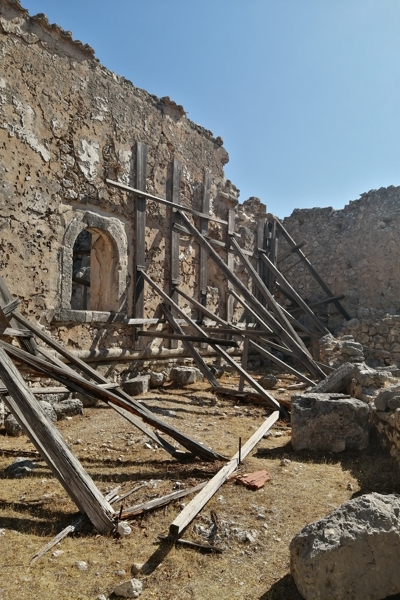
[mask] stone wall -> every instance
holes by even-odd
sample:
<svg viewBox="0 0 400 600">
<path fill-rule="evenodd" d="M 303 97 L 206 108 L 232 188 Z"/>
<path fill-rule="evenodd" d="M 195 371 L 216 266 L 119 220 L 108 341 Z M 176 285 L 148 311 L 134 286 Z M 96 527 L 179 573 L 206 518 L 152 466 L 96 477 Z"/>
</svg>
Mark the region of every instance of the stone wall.
<svg viewBox="0 0 400 600">
<path fill-rule="evenodd" d="M 110 348 L 133 348 L 133 330 L 118 324 L 105 324 L 110 310 L 131 317 L 133 312 L 133 257 L 135 241 L 134 197 L 105 184 L 106 177 L 135 186 L 136 142 L 146 143 L 148 150 L 146 192 L 165 198 L 170 194 L 173 158 L 182 161 L 181 203 L 201 211 L 204 172 L 211 172 L 211 212 L 226 220 L 229 209 L 237 209 L 239 191 L 224 176 L 223 167 L 229 159 L 222 140 L 188 119 L 183 108 L 168 98 L 157 98 L 108 70 L 97 61 L 91 48 L 72 39 L 71 33 L 49 23 L 44 15 L 30 16 L 16 0 L 0 0 L 0 47 L 2 68 L 0 75 L 0 270 L 12 293 L 20 298 L 22 312 L 47 326 L 66 343 L 77 350 L 104 346 Z M 149 275 L 166 290 L 169 286 L 170 209 L 154 201 L 147 201 L 146 260 Z M 70 314 L 77 237 L 84 230 L 90 231 L 92 240 L 90 305 L 80 313 Z M 191 239 L 181 235 L 180 248 L 181 288 L 195 298 L 198 294 L 199 249 Z M 209 302 L 223 317 L 226 307 L 226 286 L 218 270 L 211 266 L 209 280 Z M 160 299 L 145 285 L 145 316 L 153 318 Z M 210 236 L 225 241 L 226 227 L 210 222 Z M 181 299 L 181 305 L 191 314 L 192 308 Z M 74 293 L 74 303 L 83 302 Z"/>
<path fill-rule="evenodd" d="M 333 305 L 323 307 L 320 312 L 327 317 L 336 334 L 351 335 L 364 346 L 366 358 L 372 361 L 391 363 L 400 361 L 400 272 L 399 258 L 400 238 L 400 187 L 391 186 L 363 194 L 359 200 L 352 201 L 341 210 L 329 208 L 320 208 L 295 210 L 290 217 L 284 219 L 284 225 L 297 243 L 304 239 L 307 243 L 303 250 L 335 294 L 342 293 L 346 296 L 343 304 L 353 319 L 346 323 Z M 288 271 L 287 277 L 303 296 L 311 301 L 321 299 L 325 295 L 303 265 L 299 264 Z M 284 271 L 299 258 L 295 256 L 283 264 Z M 282 241 L 280 251 L 286 247 Z"/>
</svg>

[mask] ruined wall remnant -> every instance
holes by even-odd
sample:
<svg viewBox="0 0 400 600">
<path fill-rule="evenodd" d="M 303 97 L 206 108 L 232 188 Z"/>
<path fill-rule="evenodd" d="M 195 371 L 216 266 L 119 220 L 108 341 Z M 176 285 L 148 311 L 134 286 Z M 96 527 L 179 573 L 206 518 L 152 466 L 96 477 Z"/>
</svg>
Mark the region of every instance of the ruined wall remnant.
<svg viewBox="0 0 400 600">
<path fill-rule="evenodd" d="M 400 187 L 391 186 L 363 194 L 360 199 L 351 202 L 342 209 L 320 208 L 295 210 L 290 217 L 284 219 L 284 225 L 297 242 L 304 239 L 307 243 L 303 250 L 331 289 L 347 296 L 342 302 L 352 317 L 351 321 L 343 322 L 343 317 L 330 305 L 328 310 L 330 323 L 338 334 L 351 335 L 364 346 L 366 357 L 388 363 L 400 362 L 400 263 L 399 259 L 400 237 Z M 300 263 L 287 272 L 287 277 L 303 296 L 311 301 L 322 298 L 324 294 L 304 266 Z M 294 256 L 285 265 L 284 269 L 297 262 L 299 257 Z M 281 249 L 286 248 L 282 242 Z"/>
<path fill-rule="evenodd" d="M 223 167 L 229 160 L 221 139 L 188 119 L 183 108 L 167 98 L 157 98 L 108 70 L 97 61 L 91 48 L 72 39 L 71 33 L 49 24 L 44 14 L 32 17 L 14 0 L 0 0 L 0 47 L 2 68 L 0 78 L 0 270 L 10 290 L 21 299 L 21 311 L 50 327 L 55 323 L 63 340 L 77 349 L 95 346 L 99 339 L 107 347 L 133 347 L 133 330 L 118 324 L 105 324 L 111 311 L 130 317 L 133 311 L 133 265 L 136 228 L 133 196 L 107 185 L 105 178 L 115 179 L 134 187 L 136 183 L 136 142 L 142 142 L 148 147 L 146 191 L 166 199 L 170 195 L 173 159 L 182 161 L 181 203 L 201 212 L 204 172 L 211 173 L 211 213 L 227 219 L 228 210 L 238 206 L 238 189 L 224 178 Z M 160 286 L 169 289 L 170 209 L 151 200 L 147 202 L 146 265 L 149 274 Z M 190 238 L 180 237 L 181 289 L 198 298 L 199 248 Z M 223 316 L 226 305 L 226 286 L 221 275 L 212 266 L 209 277 L 209 294 L 215 306 Z M 145 284 L 145 316 L 152 318 L 161 299 Z M 84 230 L 88 232 L 91 246 L 90 255 L 84 256 L 75 241 Z M 90 294 L 76 294 L 76 281 L 85 277 L 90 283 Z M 210 223 L 210 236 L 225 241 L 226 232 L 216 223 Z M 193 308 L 181 300 L 181 305 L 191 314 Z M 94 328 L 93 321 L 101 323 Z"/>
</svg>

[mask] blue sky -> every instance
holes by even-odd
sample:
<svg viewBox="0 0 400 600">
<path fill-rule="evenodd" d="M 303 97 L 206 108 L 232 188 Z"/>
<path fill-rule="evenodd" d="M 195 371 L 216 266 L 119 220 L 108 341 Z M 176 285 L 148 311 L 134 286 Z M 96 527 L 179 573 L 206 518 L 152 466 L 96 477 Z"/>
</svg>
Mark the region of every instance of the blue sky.
<svg viewBox="0 0 400 600">
<path fill-rule="evenodd" d="M 339 209 L 363 192 L 388 185 L 400 185 L 400 1 L 391 0 L 117 0 L 113 3 L 103 0 L 20 0 L 32 15 L 43 11 L 51 21 L 73 32 L 74 38 L 90 44 L 103 64 L 154 95 L 167 96 L 183 106 L 192 120 L 222 137 L 230 158 L 224 173 L 241 190 L 240 201 L 258 195 L 267 205 L 267 209 L 280 217 L 288 215 L 296 208 L 332 206 Z"/>
</svg>

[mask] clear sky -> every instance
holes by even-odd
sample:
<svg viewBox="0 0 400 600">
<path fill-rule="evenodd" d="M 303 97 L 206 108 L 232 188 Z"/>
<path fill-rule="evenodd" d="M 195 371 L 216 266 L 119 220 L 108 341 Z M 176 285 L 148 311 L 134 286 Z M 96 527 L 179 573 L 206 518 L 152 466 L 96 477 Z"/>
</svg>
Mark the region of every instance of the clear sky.
<svg viewBox="0 0 400 600">
<path fill-rule="evenodd" d="M 332 206 L 339 209 L 369 189 L 400 184 L 400 0 L 114 0 L 20 0 L 31 15 L 42 12 L 78 39 L 94 48 L 96 55 L 105 66 L 159 97 L 166 96 L 184 106 L 189 118 L 222 137 L 230 158 L 224 173 L 241 190 L 240 201 L 258 195 L 267 205 L 267 209 L 280 217 L 288 215 L 296 208 Z"/>
</svg>

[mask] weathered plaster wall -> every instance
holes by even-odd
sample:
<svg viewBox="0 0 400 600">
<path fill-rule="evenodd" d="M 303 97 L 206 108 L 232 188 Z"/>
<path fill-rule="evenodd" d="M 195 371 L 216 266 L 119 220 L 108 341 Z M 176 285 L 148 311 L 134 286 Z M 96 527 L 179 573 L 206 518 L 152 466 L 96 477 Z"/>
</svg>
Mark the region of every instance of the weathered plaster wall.
<svg viewBox="0 0 400 600">
<path fill-rule="evenodd" d="M 228 208 L 237 207 L 238 189 L 224 178 L 223 167 L 229 159 L 221 139 L 189 120 L 182 108 L 167 98 L 159 99 L 109 71 L 97 61 L 91 48 L 73 40 L 70 33 L 49 24 L 44 14 L 32 17 L 14 0 L 0 0 L 0 54 L 2 67 L 0 78 L 0 270 L 12 292 L 22 300 L 21 310 L 48 326 L 68 307 L 70 283 L 63 278 L 72 265 L 70 232 L 78 233 L 83 223 L 96 232 L 95 221 L 108 222 L 107 232 L 121 230 L 114 245 L 118 267 L 117 285 L 120 297 L 111 303 L 120 311 L 132 316 L 133 294 L 133 254 L 135 237 L 134 202 L 132 197 L 105 184 L 106 177 L 132 185 L 136 183 L 135 162 L 136 142 L 140 141 L 148 145 L 147 192 L 168 198 L 171 179 L 171 161 L 176 158 L 182 161 L 181 203 L 201 211 L 203 177 L 206 170 L 212 174 L 211 210 L 226 220 Z M 146 238 L 146 263 L 150 275 L 164 288 L 169 285 L 169 208 L 148 200 Z M 98 342 L 111 347 L 133 346 L 133 332 L 118 325 L 96 326 L 71 323 L 58 328 L 59 335 L 68 343 L 77 348 L 97 347 Z M 181 287 L 196 298 L 199 251 L 195 243 L 181 237 Z M 223 313 L 226 303 L 225 288 L 221 276 L 210 268 L 210 294 Z M 153 316 L 160 299 L 145 285 L 145 316 Z M 223 235 L 217 223 L 210 225 L 211 235 L 218 239 Z"/>
</svg>

